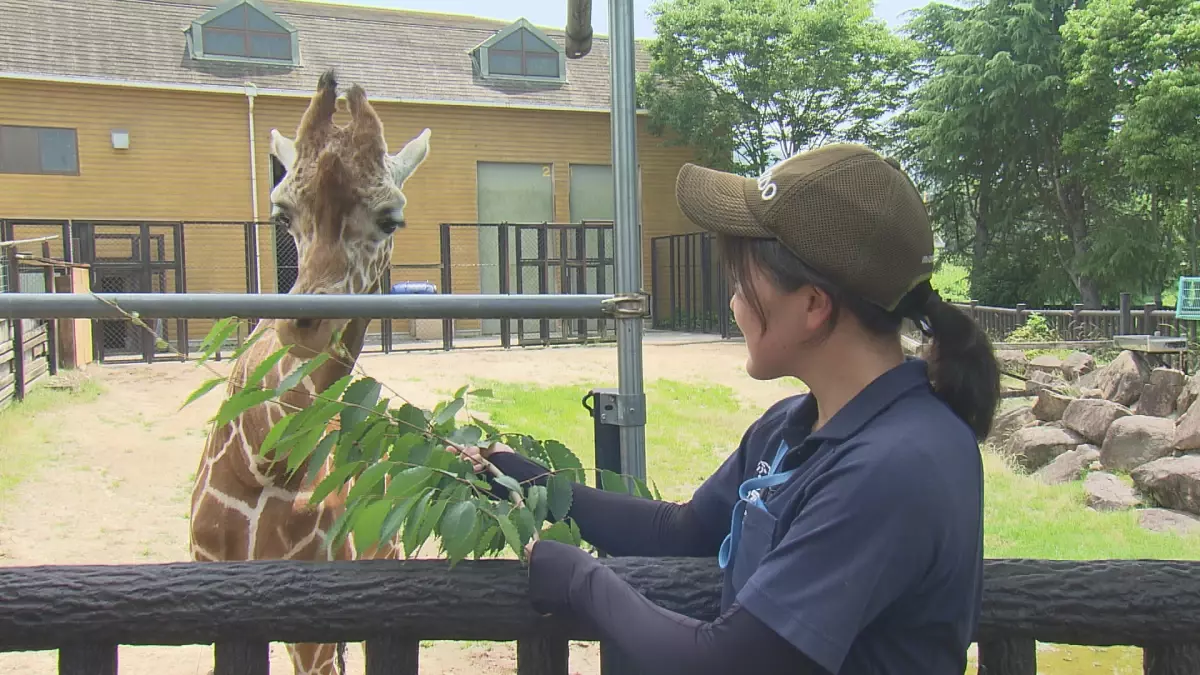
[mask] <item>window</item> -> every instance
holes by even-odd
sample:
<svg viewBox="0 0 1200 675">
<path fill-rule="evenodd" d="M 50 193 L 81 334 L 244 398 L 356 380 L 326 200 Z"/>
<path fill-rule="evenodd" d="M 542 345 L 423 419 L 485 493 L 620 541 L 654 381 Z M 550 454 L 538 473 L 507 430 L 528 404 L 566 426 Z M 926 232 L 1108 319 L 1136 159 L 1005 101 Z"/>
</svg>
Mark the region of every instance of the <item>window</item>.
<svg viewBox="0 0 1200 675">
<path fill-rule="evenodd" d="M 0 173 L 67 175 L 79 174 L 76 130 L 67 128 L 52 128 L 21 126 L 0 126 Z"/>
<path fill-rule="evenodd" d="M 479 72 L 486 79 L 518 79 L 532 81 L 565 82 L 565 52 L 554 41 L 527 21 L 521 19 L 483 43 L 472 54 Z"/>
<path fill-rule="evenodd" d="M 204 60 L 242 61 L 260 63 L 276 63 L 284 65 L 299 65 L 298 41 L 295 29 L 280 18 L 258 0 L 232 0 L 215 8 L 192 23 L 187 36 L 193 58 Z"/>
</svg>

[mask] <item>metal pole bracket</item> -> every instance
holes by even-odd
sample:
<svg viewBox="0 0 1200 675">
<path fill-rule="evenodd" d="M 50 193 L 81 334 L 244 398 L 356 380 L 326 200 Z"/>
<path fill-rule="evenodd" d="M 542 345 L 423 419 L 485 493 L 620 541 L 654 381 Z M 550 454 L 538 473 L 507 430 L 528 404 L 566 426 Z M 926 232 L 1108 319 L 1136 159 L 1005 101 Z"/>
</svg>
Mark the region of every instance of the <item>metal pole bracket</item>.
<svg viewBox="0 0 1200 675">
<path fill-rule="evenodd" d="M 593 389 L 584 400 L 584 405 L 601 424 L 621 427 L 644 426 L 646 422 L 646 395 L 621 395 L 617 388 Z M 588 398 L 592 398 L 592 406 L 588 406 Z"/>
<path fill-rule="evenodd" d="M 601 304 L 604 310 L 611 315 L 617 317 L 650 318 L 651 312 L 650 294 L 643 292 L 638 293 L 620 294 L 615 295 L 611 298 L 603 300 Z"/>
</svg>

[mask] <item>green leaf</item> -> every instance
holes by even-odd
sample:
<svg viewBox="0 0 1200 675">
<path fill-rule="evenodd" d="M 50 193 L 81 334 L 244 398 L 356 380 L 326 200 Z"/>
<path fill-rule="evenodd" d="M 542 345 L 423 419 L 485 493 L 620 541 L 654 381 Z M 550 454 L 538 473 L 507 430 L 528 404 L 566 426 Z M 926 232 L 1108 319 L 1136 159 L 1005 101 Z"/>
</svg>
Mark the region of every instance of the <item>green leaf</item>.
<svg viewBox="0 0 1200 675">
<path fill-rule="evenodd" d="M 485 399 L 493 398 L 494 395 L 492 390 L 488 388 L 483 388 L 481 389 L 477 389 L 470 391 L 468 395 L 472 397 L 480 398 Z"/>
<path fill-rule="evenodd" d="M 415 496 L 403 500 L 402 502 L 391 507 L 387 516 L 383 522 L 379 535 L 379 541 L 387 541 L 392 539 L 400 529 L 404 521 L 410 510 L 417 500 Z"/>
<path fill-rule="evenodd" d="M 548 492 L 546 486 L 536 485 L 531 485 L 528 491 L 528 506 L 536 523 L 541 523 L 545 521 L 548 511 Z"/>
<path fill-rule="evenodd" d="M 515 521 L 522 543 L 523 544 L 529 541 L 538 528 L 532 513 L 527 507 L 514 509 Z"/>
<path fill-rule="evenodd" d="M 346 482 L 347 478 L 361 467 L 361 462 L 353 462 L 336 467 L 315 489 L 310 499 L 310 504 L 317 504 L 334 491 L 341 488 Z"/>
<path fill-rule="evenodd" d="M 392 478 L 386 493 L 387 498 L 394 501 L 416 494 L 434 474 L 432 469 L 423 466 L 419 466 L 404 470 Z"/>
<path fill-rule="evenodd" d="M 218 320 L 214 324 L 200 346 L 201 355 L 199 361 L 200 365 L 212 357 L 216 352 L 227 340 L 230 335 L 236 330 L 238 325 L 236 317 L 228 317 Z"/>
<path fill-rule="evenodd" d="M 244 412 L 274 398 L 275 392 L 267 390 L 250 390 L 236 393 L 225 400 L 222 404 L 215 418 L 216 426 L 222 426 L 230 422 Z"/>
<path fill-rule="evenodd" d="M 310 483 L 314 480 L 337 442 L 340 435 L 340 431 L 336 430 L 331 433 L 323 437 L 312 454 L 310 461 L 309 468 L 305 480 Z"/>
<path fill-rule="evenodd" d="M 610 470 L 605 469 L 601 470 L 602 490 L 621 493 L 629 493 L 629 490 L 622 476 Z"/>
<path fill-rule="evenodd" d="M 392 465 L 386 462 L 381 462 L 370 465 L 356 480 L 348 495 L 347 500 L 352 501 L 373 491 L 374 489 L 383 479 Z"/>
<path fill-rule="evenodd" d="M 497 525 L 492 525 L 484 530 L 483 534 L 475 544 L 473 552 L 475 559 L 479 559 L 496 548 L 497 538 L 501 536 L 501 531 Z"/>
<path fill-rule="evenodd" d="M 288 347 L 283 347 L 270 355 L 256 366 L 254 370 L 251 372 L 243 386 L 246 388 L 257 387 L 264 377 L 282 358 L 288 354 Z"/>
<path fill-rule="evenodd" d="M 482 430 L 475 426 L 464 426 L 456 428 L 446 439 L 454 443 L 463 446 L 477 446 L 482 438 L 483 434 Z"/>
<path fill-rule="evenodd" d="M 570 480 L 561 474 L 555 473 L 547 480 L 547 499 L 549 512 L 556 521 L 562 521 L 567 515 L 573 501 L 573 489 Z"/>
<path fill-rule="evenodd" d="M 495 478 L 495 482 L 507 488 L 510 492 L 514 492 L 524 496 L 524 492 L 516 479 L 506 475 L 502 475 Z"/>
<path fill-rule="evenodd" d="M 317 427 L 312 429 L 302 438 L 297 441 L 290 449 L 287 456 L 288 460 L 287 465 L 290 472 L 294 472 L 304 461 L 310 457 L 323 439 L 325 432 L 324 427 Z M 324 456 L 318 461 L 323 462 L 325 458 Z"/>
<path fill-rule="evenodd" d="M 428 425 L 428 419 L 424 411 L 412 405 L 407 403 L 392 412 L 392 417 L 399 425 L 402 431 L 409 431 L 421 433 L 426 432 Z"/>
<path fill-rule="evenodd" d="M 458 389 L 454 394 L 452 398 L 455 399 L 462 399 L 469 388 L 469 385 L 464 385 Z"/>
<path fill-rule="evenodd" d="M 444 545 L 451 560 L 462 559 L 472 551 L 475 543 L 471 538 L 477 524 L 477 516 L 475 503 L 468 501 L 460 501 L 447 506 L 441 522 L 440 530 Z"/>
<path fill-rule="evenodd" d="M 570 528 L 566 522 L 559 521 L 542 530 L 540 534 L 541 539 L 556 541 L 571 545 L 576 545 Z"/>
<path fill-rule="evenodd" d="M 551 469 L 558 471 L 565 469 L 572 469 L 566 475 L 573 481 L 586 484 L 585 472 L 582 463 L 576 455 L 562 443 L 554 440 L 546 440 L 542 444 Z"/>
<path fill-rule="evenodd" d="M 355 547 L 360 554 L 369 547 L 379 542 L 379 537 L 384 523 L 391 509 L 391 503 L 385 500 L 376 500 L 363 507 L 355 519 L 352 530 L 354 535 Z"/>
<path fill-rule="evenodd" d="M 423 543 L 423 539 L 418 539 L 421 524 L 426 514 L 429 503 L 433 496 L 433 491 L 430 487 L 423 493 L 411 510 L 406 520 L 402 537 L 404 552 L 406 558 L 410 557 L 415 550 Z"/>
<path fill-rule="evenodd" d="M 226 378 L 212 378 L 203 383 L 199 388 L 192 392 L 182 405 L 180 406 L 180 410 L 197 400 L 208 393 L 219 384 L 226 382 Z"/>
<path fill-rule="evenodd" d="M 505 515 L 499 515 L 497 519 L 497 523 L 504 536 L 505 540 L 509 546 L 519 558 L 524 559 L 523 543 L 519 535 L 516 525 Z"/>
<path fill-rule="evenodd" d="M 327 352 L 322 352 L 313 358 L 304 362 L 290 373 L 276 388 L 277 394 L 281 395 L 285 392 L 290 390 L 296 386 L 306 377 L 322 365 L 330 356 Z"/>
<path fill-rule="evenodd" d="M 445 405 L 436 415 L 433 421 L 435 425 L 440 425 L 450 420 L 464 407 L 465 403 L 460 397 Z"/>
<path fill-rule="evenodd" d="M 372 409 L 378 401 L 382 386 L 372 378 L 366 377 L 355 382 L 347 389 L 342 399 L 348 406 L 342 413 L 342 427 L 354 427 L 366 419 L 368 412 L 362 408 Z"/>
<path fill-rule="evenodd" d="M 349 374 L 344 376 L 328 387 L 324 391 L 319 392 L 319 396 L 331 404 L 340 398 L 345 390 L 353 380 L 353 374 Z"/>
<path fill-rule="evenodd" d="M 287 429 L 289 425 L 296 417 L 294 413 L 289 413 L 282 418 L 275 424 L 271 427 L 259 448 L 259 453 L 265 457 L 270 457 L 270 453 Z"/>
<path fill-rule="evenodd" d="M 393 443 L 392 448 L 389 454 L 390 459 L 395 462 L 410 462 L 410 454 L 413 448 L 425 440 L 422 435 L 416 432 L 407 433 L 401 428 L 399 434 Z"/>
</svg>

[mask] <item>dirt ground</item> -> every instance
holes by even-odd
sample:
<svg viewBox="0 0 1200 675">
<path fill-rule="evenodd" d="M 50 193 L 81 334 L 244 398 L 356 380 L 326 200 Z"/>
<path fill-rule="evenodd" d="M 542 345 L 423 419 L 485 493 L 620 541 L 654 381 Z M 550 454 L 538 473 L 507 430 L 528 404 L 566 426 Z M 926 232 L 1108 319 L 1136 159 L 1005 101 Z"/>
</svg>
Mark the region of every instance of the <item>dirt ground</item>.
<svg viewBox="0 0 1200 675">
<path fill-rule="evenodd" d="M 219 404 L 219 391 L 180 411 L 179 406 L 211 373 L 192 364 L 161 363 L 152 365 L 92 366 L 87 370 L 106 390 L 97 401 L 41 414 L 33 422 L 52 431 L 45 462 L 38 476 L 22 484 L 0 512 L 0 565 L 79 564 L 125 564 L 187 560 L 187 503 L 208 420 Z M 543 384 L 569 384 L 590 380 L 617 383 L 617 363 L 614 345 L 588 347 L 487 349 L 365 355 L 360 361 L 365 371 L 420 405 L 427 405 L 467 382 L 472 375 L 492 379 Z M 738 342 L 717 342 L 710 338 L 649 335 L 644 348 L 645 379 L 701 380 L 733 386 L 747 405 L 761 409 L 790 392 L 789 383 L 752 381 L 744 372 L 744 346 Z M 515 644 L 439 643 L 422 648 L 421 673 L 496 675 L 515 672 Z M 210 647 L 128 647 L 121 647 L 119 671 L 123 675 L 204 675 L 212 666 Z M 57 672 L 56 655 L 50 652 L 0 654 L 0 673 L 51 675 Z M 572 645 L 571 672 L 584 675 L 599 674 L 598 649 L 593 645 Z M 279 675 L 292 673 L 283 645 L 272 645 L 272 672 Z M 352 644 L 347 651 L 349 673 L 363 673 L 362 647 Z M 224 374 L 229 362 L 215 364 Z"/>
</svg>

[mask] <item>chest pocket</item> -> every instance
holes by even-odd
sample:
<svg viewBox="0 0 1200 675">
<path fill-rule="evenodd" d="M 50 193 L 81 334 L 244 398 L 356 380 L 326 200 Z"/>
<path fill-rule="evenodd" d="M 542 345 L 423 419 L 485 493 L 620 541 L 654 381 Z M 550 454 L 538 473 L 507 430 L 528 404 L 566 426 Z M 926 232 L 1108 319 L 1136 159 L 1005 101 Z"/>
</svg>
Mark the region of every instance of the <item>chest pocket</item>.
<svg viewBox="0 0 1200 675">
<path fill-rule="evenodd" d="M 788 450 L 786 443 L 782 441 L 773 462 L 767 474 L 746 480 L 739 487 L 739 501 L 735 504 L 731 520 L 731 528 L 721 547 L 718 558 L 719 565 L 726 572 L 723 604 L 727 605 L 729 600 L 739 591 L 773 545 L 777 521 L 759 498 L 759 494 L 766 489 L 786 482 L 796 470 L 778 472 L 779 467 Z"/>
<path fill-rule="evenodd" d="M 760 565 L 762 560 L 774 545 L 777 520 L 759 501 L 747 506 L 743 519 L 741 534 L 736 554 L 729 571 L 732 589 L 736 594 Z"/>
</svg>

